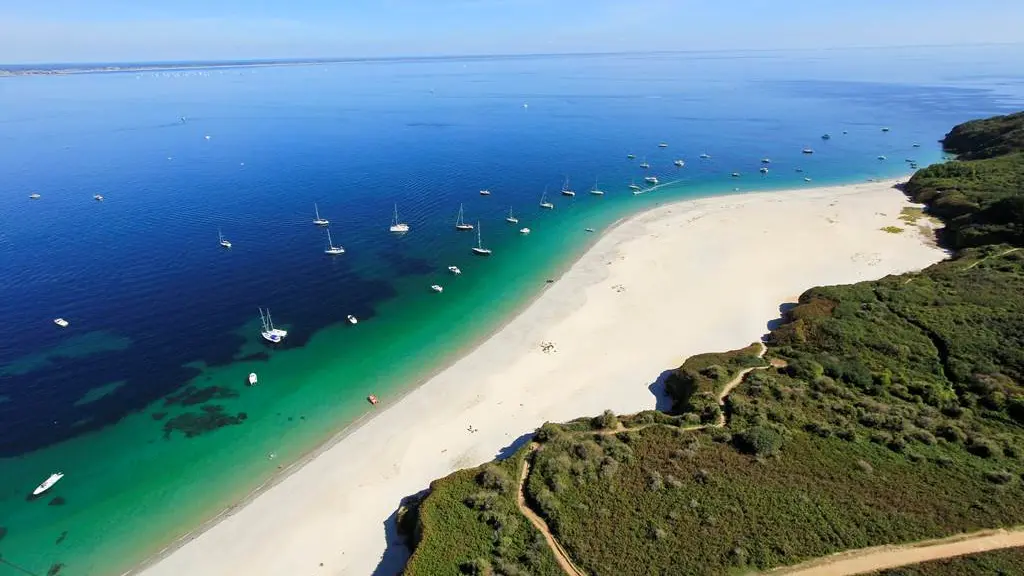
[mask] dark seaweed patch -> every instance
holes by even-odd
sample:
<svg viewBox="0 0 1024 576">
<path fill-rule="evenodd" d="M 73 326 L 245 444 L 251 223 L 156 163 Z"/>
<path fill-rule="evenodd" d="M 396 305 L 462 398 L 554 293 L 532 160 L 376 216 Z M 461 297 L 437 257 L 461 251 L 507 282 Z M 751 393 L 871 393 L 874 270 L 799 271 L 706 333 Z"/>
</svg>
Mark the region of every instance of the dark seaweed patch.
<svg viewBox="0 0 1024 576">
<path fill-rule="evenodd" d="M 167 412 L 156 412 L 152 414 L 152 416 L 153 420 L 157 420 L 158 421 L 162 420 L 167 416 Z"/>
<path fill-rule="evenodd" d="M 223 427 L 240 424 L 247 419 L 247 414 L 243 412 L 233 416 L 225 413 L 223 405 L 207 405 L 202 407 L 201 412 L 190 412 L 173 417 L 165 422 L 163 428 L 165 439 L 169 439 L 174 431 L 180 432 L 187 438 L 191 438 L 208 433 Z"/>
<path fill-rule="evenodd" d="M 61 572 L 65 565 L 62 563 L 54 563 L 47 572 L 47 576 L 57 576 Z"/>
<path fill-rule="evenodd" d="M 66 538 L 68 533 L 67 531 L 63 531 L 55 542 L 56 546 L 62 543 Z"/>
<path fill-rule="evenodd" d="M 66 504 L 65 498 L 59 496 L 52 498 L 48 505 L 51 506 L 62 506 Z"/>
<path fill-rule="evenodd" d="M 204 403 L 216 399 L 227 399 L 239 397 L 239 393 L 224 387 L 215 386 L 201 387 L 190 385 L 177 392 L 166 397 L 164 401 L 165 406 L 177 405 L 186 406 L 190 406 Z"/>
</svg>

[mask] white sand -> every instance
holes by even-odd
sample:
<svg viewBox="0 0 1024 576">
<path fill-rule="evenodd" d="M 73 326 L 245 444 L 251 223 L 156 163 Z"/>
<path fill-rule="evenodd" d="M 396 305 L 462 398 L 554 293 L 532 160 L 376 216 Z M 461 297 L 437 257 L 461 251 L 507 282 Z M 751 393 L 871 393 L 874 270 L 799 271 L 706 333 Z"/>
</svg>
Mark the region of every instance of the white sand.
<svg viewBox="0 0 1024 576">
<path fill-rule="evenodd" d="M 900 235 L 881 231 L 882 226 L 899 225 L 899 210 L 909 203 L 890 181 L 849 186 L 717 197 L 668 205 L 634 217 L 608 233 L 550 289 L 488 341 L 228 517 L 143 571 L 147 576 L 212 575 L 369 575 L 377 568 L 386 547 L 385 523 L 402 498 L 425 489 L 433 479 L 491 460 L 497 452 L 545 421 L 561 421 L 610 409 L 623 414 L 655 407 L 656 399 L 648 386 L 691 354 L 740 348 L 767 333 L 766 324 L 779 316 L 779 307 L 812 286 L 849 283 L 922 268 L 943 258 L 943 252 L 927 244 L 913 227 Z M 403 558 L 389 558 L 394 566 L 380 574 L 396 574 Z M 542 353 L 540 343 L 554 342 L 556 352 Z"/>
</svg>

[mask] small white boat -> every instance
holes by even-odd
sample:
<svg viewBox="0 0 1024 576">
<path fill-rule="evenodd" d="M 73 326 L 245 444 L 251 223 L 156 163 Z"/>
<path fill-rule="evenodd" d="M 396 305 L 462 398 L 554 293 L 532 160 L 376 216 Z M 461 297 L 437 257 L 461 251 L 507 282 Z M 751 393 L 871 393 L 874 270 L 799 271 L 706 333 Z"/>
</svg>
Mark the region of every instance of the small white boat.
<svg viewBox="0 0 1024 576">
<path fill-rule="evenodd" d="M 347 315 L 347 320 L 350 324 L 354 325 L 358 324 L 358 319 L 353 315 Z"/>
<path fill-rule="evenodd" d="M 473 224 L 468 224 L 464 222 L 464 209 L 461 203 L 455 226 L 456 230 L 463 231 L 470 231 L 474 229 Z"/>
<path fill-rule="evenodd" d="M 762 164 L 766 164 L 766 165 L 771 163 L 771 159 L 769 158 L 762 158 L 761 161 Z"/>
<path fill-rule="evenodd" d="M 99 194 L 96 194 L 93 196 L 94 200 L 102 202 L 104 199 L 104 197 L 103 196 Z"/>
<path fill-rule="evenodd" d="M 674 165 L 681 168 L 685 166 L 685 162 L 682 159 L 678 159 L 674 161 Z"/>
<path fill-rule="evenodd" d="M 542 195 L 542 197 L 539 206 L 544 209 L 554 209 L 554 204 L 546 200 L 546 188 Z"/>
<path fill-rule="evenodd" d="M 763 174 L 767 174 L 769 171 L 770 170 L 766 167 L 762 167 L 758 170 Z"/>
<path fill-rule="evenodd" d="M 847 130 L 843 130 L 842 133 L 843 134 L 845 135 L 849 133 L 848 132 Z"/>
<path fill-rule="evenodd" d="M 636 158 L 637 157 L 633 154 L 627 154 L 627 159 L 629 159 L 631 160 Z"/>
<path fill-rule="evenodd" d="M 888 127 L 884 127 L 880 129 L 882 130 L 880 131 L 885 132 L 889 132 L 890 130 L 890 128 Z"/>
<path fill-rule="evenodd" d="M 561 190 L 561 194 L 565 196 L 569 196 L 571 197 L 575 196 L 575 192 L 569 188 L 569 180 L 567 176 Z"/>
<path fill-rule="evenodd" d="M 255 372 L 248 374 L 248 385 L 251 386 L 256 386 L 258 382 L 258 378 L 256 373 Z"/>
<path fill-rule="evenodd" d="M 29 198 L 34 200 L 37 199 L 41 198 L 41 195 L 37 193 L 34 193 L 30 194 Z"/>
<path fill-rule="evenodd" d="M 530 228 L 525 227 L 519 230 L 519 232 L 523 235 L 527 235 L 531 233 L 531 232 Z"/>
<path fill-rule="evenodd" d="M 472 248 L 472 253 L 482 256 L 489 256 L 493 253 L 491 250 L 483 247 L 480 227 L 480 223 L 478 221 L 477 225 L 478 239 L 477 246 Z"/>
<path fill-rule="evenodd" d="M 702 159 L 710 159 L 711 157 L 710 155 L 706 153 L 703 153 L 698 156 Z"/>
<path fill-rule="evenodd" d="M 631 180 L 631 182 L 629 186 L 629 188 L 635 192 L 641 190 L 641 187 Z"/>
<path fill-rule="evenodd" d="M 731 175 L 731 177 L 736 178 L 740 177 L 741 174 L 738 172 L 733 172 Z"/>
<path fill-rule="evenodd" d="M 410 228 L 408 224 L 406 223 L 399 222 L 397 210 L 397 204 L 395 204 L 394 209 L 393 221 L 391 227 L 390 225 L 389 231 L 393 233 L 404 233 L 408 232 Z"/>
<path fill-rule="evenodd" d="M 508 215 L 505 219 L 508 223 L 516 224 L 520 221 L 513 214 L 512 207 L 510 206 L 509 214 Z"/>
<path fill-rule="evenodd" d="M 443 287 L 439 285 L 435 284 L 431 286 L 431 288 L 434 292 L 441 293 L 443 292 Z"/>
<path fill-rule="evenodd" d="M 34 497 L 42 494 L 53 487 L 53 486 L 64 477 L 64 472 L 58 472 L 50 475 L 46 480 L 36 487 L 32 494 Z"/>
<path fill-rule="evenodd" d="M 802 151 L 803 154 L 813 154 L 814 152 L 814 150 L 810 148 L 804 148 Z"/>
<path fill-rule="evenodd" d="M 920 144 L 915 142 L 915 143 L 912 144 L 912 147 L 917 148 L 919 148 L 921 146 Z"/>
<path fill-rule="evenodd" d="M 649 176 L 644 178 L 645 182 L 651 185 L 656 185 L 660 182 L 659 181 L 656 177 L 652 176 Z"/>
<path fill-rule="evenodd" d="M 491 192 L 488 190 L 486 189 L 478 191 L 480 192 L 478 193 L 483 196 L 487 196 L 491 195 Z"/>
<path fill-rule="evenodd" d="M 591 233 L 595 232 L 594 228 L 587 227 L 586 229 L 585 227 L 585 232 Z"/>
<path fill-rule="evenodd" d="M 58 326 L 62 328 L 65 328 L 69 326 L 69 322 L 66 320 L 62 318 L 56 318 L 55 320 L 54 318 L 54 323 Z"/>
<path fill-rule="evenodd" d="M 314 204 L 315 212 L 315 217 L 313 223 L 318 226 L 329 226 L 329 220 L 323 218 L 319 215 L 318 208 L 317 204 Z"/>
<path fill-rule="evenodd" d="M 664 142 L 660 143 L 658 145 L 659 148 L 667 148 L 668 146 L 668 144 Z"/>
<path fill-rule="evenodd" d="M 260 307 L 259 311 L 262 325 L 261 336 L 269 342 L 276 344 L 282 342 L 289 332 L 285 330 L 275 328 L 272 321 L 269 309 L 265 312 Z"/>
<path fill-rule="evenodd" d="M 876 158 L 879 160 L 887 160 L 887 157 L 883 155 L 880 155 Z"/>
<path fill-rule="evenodd" d="M 827 133 L 825 135 L 824 133 L 821 137 L 822 140 L 827 140 L 831 139 L 831 135 Z"/>
<path fill-rule="evenodd" d="M 209 135 L 205 135 L 204 138 L 206 140 L 210 140 L 211 138 L 211 136 Z"/>
<path fill-rule="evenodd" d="M 800 173 L 804 172 L 802 168 L 797 168 L 796 167 L 795 172 Z"/>
<path fill-rule="evenodd" d="M 455 275 L 461 275 L 462 273 L 460 268 L 456 266 L 449 266 L 448 268 L 449 272 L 450 272 Z"/>
<path fill-rule="evenodd" d="M 231 242 L 226 239 L 223 235 L 220 229 L 218 229 L 219 243 L 220 246 L 228 249 L 232 248 Z"/>
<path fill-rule="evenodd" d="M 805 177 L 804 180 L 806 182 L 810 182 L 813 180 L 809 177 Z"/>
<path fill-rule="evenodd" d="M 332 255 L 340 255 L 346 253 L 343 247 L 334 245 L 331 236 L 330 231 L 328 228 L 327 233 L 328 244 L 327 247 L 324 251 L 325 254 Z"/>
</svg>

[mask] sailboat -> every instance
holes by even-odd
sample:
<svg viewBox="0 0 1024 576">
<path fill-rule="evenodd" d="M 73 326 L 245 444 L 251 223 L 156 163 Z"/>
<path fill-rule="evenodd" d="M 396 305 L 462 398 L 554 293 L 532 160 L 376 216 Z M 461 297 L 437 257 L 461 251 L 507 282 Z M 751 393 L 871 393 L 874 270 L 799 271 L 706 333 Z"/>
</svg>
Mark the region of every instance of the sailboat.
<svg viewBox="0 0 1024 576">
<path fill-rule="evenodd" d="M 631 184 L 630 182 L 629 188 L 634 191 L 638 191 L 642 189 L 641 188 L 640 186 L 635 184 L 635 181 L 631 179 Z"/>
<path fill-rule="evenodd" d="M 477 224 L 478 239 L 477 246 L 472 248 L 473 253 L 483 256 L 489 256 L 492 254 L 492 250 L 483 248 L 479 221 Z"/>
<path fill-rule="evenodd" d="M 699 158 L 700 157 L 702 159 L 710 159 L 711 157 L 710 155 L 705 152 L 705 153 L 700 154 Z"/>
<path fill-rule="evenodd" d="M 225 248 L 232 248 L 231 242 L 224 238 L 220 229 L 218 229 L 219 241 L 219 245 Z"/>
<path fill-rule="evenodd" d="M 590 191 L 591 196 L 592 195 L 602 196 L 606 193 L 598 188 L 598 183 L 597 179 L 595 179 L 595 183 L 593 188 Z"/>
<path fill-rule="evenodd" d="M 455 228 L 460 231 L 469 231 L 474 229 L 473 224 L 468 224 L 464 222 L 464 216 L 463 205 L 460 203 L 460 207 Z"/>
<path fill-rule="evenodd" d="M 569 188 L 569 180 L 566 176 L 561 192 L 562 195 L 571 197 L 575 196 L 575 192 Z"/>
<path fill-rule="evenodd" d="M 316 226 L 328 226 L 330 222 L 326 219 L 320 217 L 317 204 L 314 204 L 315 212 L 315 217 L 313 221 Z"/>
<path fill-rule="evenodd" d="M 394 213 L 392 225 L 389 227 L 390 232 L 397 233 L 404 233 L 408 232 L 410 228 L 408 224 L 399 222 L 397 210 L 397 204 L 395 204 L 394 209 Z"/>
<path fill-rule="evenodd" d="M 262 325 L 261 336 L 266 340 L 275 344 L 282 342 L 287 335 L 287 331 L 285 330 L 275 328 L 271 318 L 269 308 L 264 312 L 261 307 L 259 310 Z"/>
<path fill-rule="evenodd" d="M 331 236 L 329 228 L 327 231 L 328 242 L 328 246 L 323 253 L 330 255 L 338 255 L 346 253 L 343 247 L 334 245 Z"/>
<path fill-rule="evenodd" d="M 510 208 L 509 213 L 505 220 L 510 223 L 515 224 L 519 222 L 518 218 L 514 217 L 511 205 Z"/>
<path fill-rule="evenodd" d="M 651 166 L 647 163 L 645 157 L 644 159 L 640 165 L 639 164 L 640 168 L 645 169 L 649 169 L 650 167 Z"/>
<path fill-rule="evenodd" d="M 539 206 L 544 209 L 554 209 L 554 205 L 546 200 L 546 189 L 545 187 Z"/>
</svg>

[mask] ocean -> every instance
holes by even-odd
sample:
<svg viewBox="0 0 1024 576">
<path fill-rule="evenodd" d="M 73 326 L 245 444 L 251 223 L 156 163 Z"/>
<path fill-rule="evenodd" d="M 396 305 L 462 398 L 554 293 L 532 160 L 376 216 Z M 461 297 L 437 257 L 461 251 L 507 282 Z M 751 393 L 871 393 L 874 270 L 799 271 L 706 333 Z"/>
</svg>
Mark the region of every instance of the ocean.
<svg viewBox="0 0 1024 576">
<path fill-rule="evenodd" d="M 954 123 L 1021 109 L 1024 96 L 1020 45 L 786 52 L 729 52 L 463 58 L 15 77 L 0 78 L 0 314 L 7 336 L 0 340 L 0 574 L 114 575 L 126 571 L 224 510 L 357 420 L 370 417 L 484 338 L 535 297 L 616 220 L 661 203 L 702 196 L 847 183 L 906 175 L 910 158 L 925 166 L 944 158 L 937 141 Z M 259 307 L 270 308 L 276 325 L 290 332 L 283 344 L 272 348 L 260 338 Z M 493 256 L 474 256 L 477 234 L 453 229 L 460 204 Z M 315 203 L 345 255 L 327 256 L 325 229 L 313 225 Z M 35 486 L 58 470 L 66 476 L 38 500 L 27 498 Z M 652 174 L 661 184 L 635 196 L 628 187 Z M 395 206 L 409 234 L 388 232 Z M 538 206 L 545 189 L 554 211 Z M 218 231 L 233 243 L 229 250 L 218 245 Z M 559 194 L 567 178 L 575 198 Z M 246 386 L 248 373 L 257 372 L 259 385 Z M 504 221 L 511 208 L 519 224 Z"/>
</svg>

